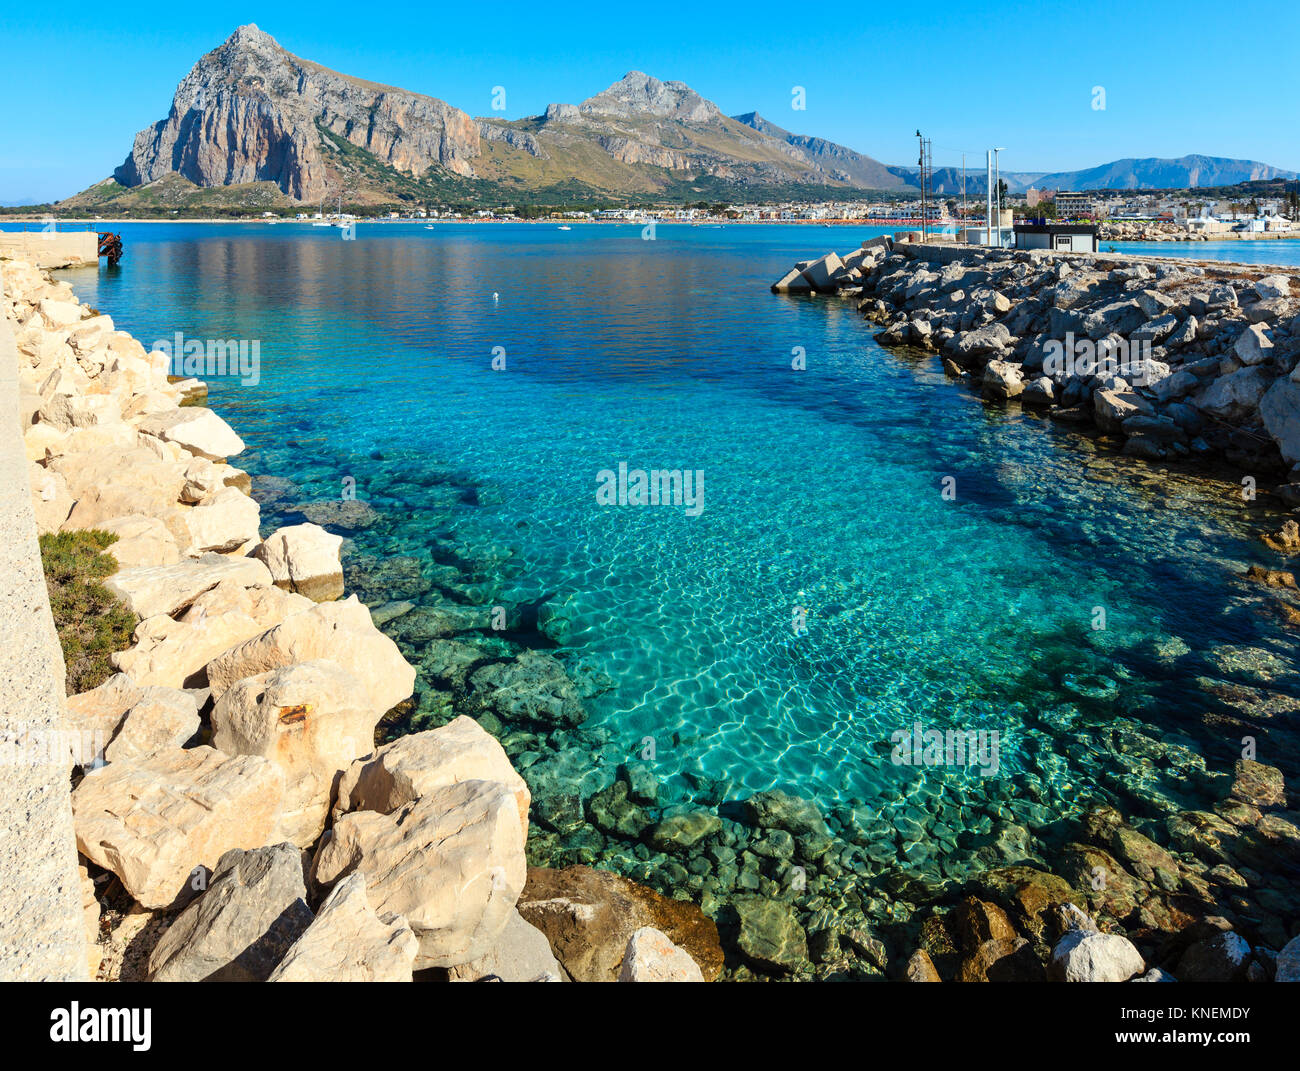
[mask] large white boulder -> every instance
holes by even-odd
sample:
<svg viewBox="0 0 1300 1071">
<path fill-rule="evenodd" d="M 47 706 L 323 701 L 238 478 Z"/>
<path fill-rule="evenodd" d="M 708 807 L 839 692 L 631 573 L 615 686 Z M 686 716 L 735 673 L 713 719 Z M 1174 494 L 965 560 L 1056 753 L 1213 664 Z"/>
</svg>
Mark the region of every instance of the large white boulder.
<svg viewBox="0 0 1300 1071">
<path fill-rule="evenodd" d="M 191 554 L 199 554 L 210 551 L 231 551 L 256 541 L 259 535 L 260 507 L 255 500 L 234 487 L 222 487 L 210 499 L 183 513 L 190 538 L 186 551 Z"/>
<path fill-rule="evenodd" d="M 1192 400 L 1194 405 L 1203 412 L 1230 422 L 1237 422 L 1247 419 L 1255 413 L 1266 390 L 1270 386 L 1269 381 L 1262 373 L 1259 367 L 1244 367 L 1216 379 Z"/>
<path fill-rule="evenodd" d="M 1261 364 L 1269 360 L 1273 354 L 1274 344 L 1264 323 L 1256 323 L 1247 327 L 1237 339 L 1234 348 L 1234 354 L 1241 363 L 1248 366 Z"/>
<path fill-rule="evenodd" d="M 223 694 L 211 714 L 213 746 L 229 755 L 261 755 L 271 760 L 284 772 L 286 788 L 276 835 L 303 847 L 310 847 L 323 831 L 337 777 L 359 756 L 373 751 L 374 731 L 378 718 L 360 681 L 332 661 L 314 661 L 287 666 L 241 680 Z"/>
<path fill-rule="evenodd" d="M 143 566 L 120 570 L 105 581 L 107 587 L 143 620 L 162 614 L 170 615 L 189 605 L 200 595 L 223 581 L 233 581 L 244 587 L 271 587 L 270 574 L 261 562 L 250 558 L 227 557 L 212 553 L 166 566 Z"/>
<path fill-rule="evenodd" d="M 214 868 L 223 854 L 233 848 L 249 849 L 264 846 L 275 827 L 284 790 L 283 776 L 278 766 L 259 756 L 227 756 L 208 746 L 162 752 L 141 761 L 117 761 L 87 774 L 71 794 L 78 851 L 89 860 L 115 873 L 131 896 L 146 909 L 170 906 L 192 881 L 197 867 Z"/>
<path fill-rule="evenodd" d="M 414 961 L 418 951 L 418 941 L 405 919 L 390 913 L 380 917 L 371 906 L 364 876 L 355 872 L 340 881 L 323 903 L 314 921 L 292 947 L 269 978 L 271 982 L 313 981 L 386 982 L 411 981 Z"/>
<path fill-rule="evenodd" d="M 225 421 L 209 409 L 197 406 L 187 406 L 148 417 L 140 422 L 139 427 L 141 431 L 169 442 L 177 443 L 192 453 L 210 460 L 221 460 L 241 453 L 245 447 L 244 442 Z"/>
<path fill-rule="evenodd" d="M 514 910 L 492 948 L 483 956 L 470 962 L 448 969 L 448 982 L 472 982 L 494 979 L 506 982 L 566 981 L 564 971 L 556 959 L 546 936 Z"/>
<path fill-rule="evenodd" d="M 416 670 L 405 661 L 395 643 L 373 625 L 368 609 L 353 596 L 343 601 L 318 604 L 213 659 L 207 667 L 208 682 L 216 699 L 243 678 L 295 663 L 323 659 L 332 660 L 361 680 L 369 694 L 372 707 L 380 716 L 412 694 Z M 265 567 L 251 558 L 266 575 Z"/>
<path fill-rule="evenodd" d="M 1265 392 L 1259 403 L 1259 411 L 1268 434 L 1273 438 L 1286 461 L 1293 465 L 1300 461 L 1300 384 L 1289 379 L 1279 379 Z"/>
<path fill-rule="evenodd" d="M 82 317 L 82 307 L 75 301 L 66 301 L 46 299 L 39 302 L 38 309 L 42 319 L 47 326 L 51 328 L 65 327 L 78 323 Z"/>
<path fill-rule="evenodd" d="M 165 524 L 157 518 L 140 514 L 132 514 L 103 522 L 96 527 L 118 535 L 118 540 L 109 547 L 107 552 L 114 557 L 123 568 L 175 565 L 180 559 L 180 551 L 175 539 Z"/>
<path fill-rule="evenodd" d="M 527 838 L 530 792 L 523 778 L 516 772 L 500 743 L 473 719 L 463 715 L 436 729 L 407 735 L 385 745 L 369 756 L 352 763 L 339 781 L 335 817 L 352 810 L 368 810 L 389 813 L 432 792 L 460 782 L 473 780 L 496 781 L 506 786 L 516 800 L 522 831 Z"/>
<path fill-rule="evenodd" d="M 1280 298 L 1288 298 L 1291 294 L 1291 280 L 1287 275 L 1274 274 L 1263 277 L 1254 283 L 1254 288 L 1262 300 L 1270 300 Z"/>
<path fill-rule="evenodd" d="M 174 618 L 164 613 L 144 620 L 136 627 L 133 647 L 112 656 L 112 663 L 142 685 L 201 687 L 206 685 L 206 666 L 213 658 L 313 605 L 310 600 L 274 587 L 245 587 L 238 580 L 226 580 L 196 597 L 187 610 Z"/>
<path fill-rule="evenodd" d="M 440 789 L 389 814 L 361 810 L 344 815 L 322 841 L 313 862 L 313 880 L 326 887 L 350 873 L 363 873 L 374 910 L 404 916 L 421 944 L 415 968 L 460 966 L 482 957 L 493 947 L 512 914 L 526 877 L 524 842 L 515 797 L 506 787 L 493 781 L 466 781 Z"/>
<path fill-rule="evenodd" d="M 1049 975 L 1054 981 L 1075 982 L 1124 982 L 1144 972 L 1145 964 L 1139 952 L 1126 937 L 1077 928 L 1069 930 L 1054 947 L 1049 964 Z"/>
<path fill-rule="evenodd" d="M 254 555 L 266 565 L 275 583 L 279 586 L 302 594 L 318 602 L 330 601 L 342 596 L 344 588 L 340 551 L 343 539 L 314 524 L 302 524 L 278 529 L 254 550 Z"/>
<path fill-rule="evenodd" d="M 169 687 L 145 687 L 139 700 L 126 712 L 115 735 L 105 750 L 104 757 L 109 762 L 143 759 L 158 752 L 179 749 L 196 735 L 201 724 L 196 697 L 190 692 Z"/>
</svg>

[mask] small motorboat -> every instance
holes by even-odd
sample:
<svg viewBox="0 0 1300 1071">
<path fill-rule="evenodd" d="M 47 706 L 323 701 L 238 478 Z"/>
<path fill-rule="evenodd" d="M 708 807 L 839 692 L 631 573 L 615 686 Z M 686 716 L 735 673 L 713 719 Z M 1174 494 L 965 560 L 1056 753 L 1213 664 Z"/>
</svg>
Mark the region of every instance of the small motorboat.
<svg viewBox="0 0 1300 1071">
<path fill-rule="evenodd" d="M 570 231 L 572 228 L 568 225 L 561 225 L 558 229 L 562 231 Z"/>
</svg>

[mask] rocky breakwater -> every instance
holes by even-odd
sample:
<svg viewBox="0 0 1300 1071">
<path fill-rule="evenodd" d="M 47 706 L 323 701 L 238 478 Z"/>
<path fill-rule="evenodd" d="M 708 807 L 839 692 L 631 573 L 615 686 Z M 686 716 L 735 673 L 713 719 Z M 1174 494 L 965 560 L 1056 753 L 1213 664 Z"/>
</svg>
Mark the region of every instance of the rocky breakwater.
<svg viewBox="0 0 1300 1071">
<path fill-rule="evenodd" d="M 164 354 L 151 353 L 60 284 L 23 261 L 0 261 L 4 315 L 12 322 L 19 352 L 20 416 L 38 527 L 44 533 L 97 529 L 117 537 L 107 548 L 119 566 L 105 584 L 138 619 L 130 647 L 112 654 L 114 674 L 93 689 L 69 697 L 72 804 L 91 971 L 101 976 L 180 980 L 411 980 L 413 976 L 473 980 L 491 976 L 519 980 L 568 978 L 547 937 L 516 908 L 525 887 L 530 793 L 499 743 L 470 717 L 376 747 L 375 726 L 413 693 L 416 672 L 355 596 L 344 598 L 339 537 L 312 523 L 282 528 L 263 538 L 248 475 L 228 462 L 245 448 L 235 431 L 211 410 L 185 403 L 206 393 L 200 383 L 171 383 Z M 643 925 L 621 937 L 616 966 L 626 980 L 699 980 L 699 967 L 645 916 Z"/>
<path fill-rule="evenodd" d="M 1152 242 L 1175 241 L 1205 241 L 1210 239 L 1210 235 L 1201 231 L 1190 231 L 1184 224 L 1164 221 L 1133 221 L 1107 220 L 1099 223 L 1098 238 L 1102 241 L 1133 241 Z"/>
<path fill-rule="evenodd" d="M 974 247 L 903 245 L 884 255 L 879 246 L 861 252 L 854 271 L 835 271 L 825 288 L 855 296 L 865 316 L 884 328 L 875 337 L 886 346 L 908 346 L 941 353 L 947 373 L 968 382 L 989 400 L 1033 407 L 1062 422 L 1092 426 L 1117 440 L 1125 454 L 1153 460 L 1194 458 L 1226 460 L 1261 484 L 1271 479 L 1285 503 L 1300 506 L 1300 280 L 1290 275 L 1241 265 L 1185 265 L 1119 257 L 985 250 Z"/>
</svg>

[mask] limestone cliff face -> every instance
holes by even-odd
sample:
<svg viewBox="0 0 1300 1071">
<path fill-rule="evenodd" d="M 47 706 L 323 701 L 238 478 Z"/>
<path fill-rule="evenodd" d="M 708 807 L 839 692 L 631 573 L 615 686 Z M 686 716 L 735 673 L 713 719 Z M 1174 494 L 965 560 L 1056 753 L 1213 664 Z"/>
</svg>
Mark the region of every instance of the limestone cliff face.
<svg viewBox="0 0 1300 1071">
<path fill-rule="evenodd" d="M 474 175 L 471 161 L 480 154 L 479 126 L 469 115 L 437 99 L 342 75 L 290 54 L 254 25 L 240 27 L 224 44 L 201 58 L 177 88 L 169 116 L 137 135 L 130 155 L 113 176 L 124 186 L 138 186 L 174 172 L 203 187 L 271 180 L 288 196 L 309 202 L 330 194 L 328 157 L 334 152 L 321 133 L 320 127 L 367 151 L 399 171 L 418 176 L 435 164 L 466 177 Z"/>
</svg>

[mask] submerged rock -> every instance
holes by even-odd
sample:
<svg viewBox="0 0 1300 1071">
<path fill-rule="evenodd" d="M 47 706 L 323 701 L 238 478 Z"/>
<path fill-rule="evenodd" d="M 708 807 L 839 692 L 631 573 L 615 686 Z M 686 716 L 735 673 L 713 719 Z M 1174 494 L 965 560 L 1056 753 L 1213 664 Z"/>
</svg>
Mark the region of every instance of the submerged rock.
<svg viewBox="0 0 1300 1071">
<path fill-rule="evenodd" d="M 732 902 L 740 924 L 736 943 L 742 954 L 758 967 L 782 971 L 793 971 L 808 961 L 808 951 L 806 935 L 795 914 L 793 906 L 787 902 L 761 897 L 740 897 Z"/>
<path fill-rule="evenodd" d="M 466 681 L 467 695 L 463 705 L 466 713 L 474 715 L 482 711 L 490 711 L 507 723 L 531 722 L 554 727 L 575 726 L 585 720 L 586 714 L 575 687 L 558 660 L 544 652 L 529 650 L 510 661 L 493 662 L 471 672 Z"/>
<path fill-rule="evenodd" d="M 813 801 L 793 796 L 779 790 L 772 790 L 757 793 L 744 802 L 744 808 L 748 820 L 757 827 L 782 829 L 794 835 L 828 832 L 823 816 Z"/>
</svg>

